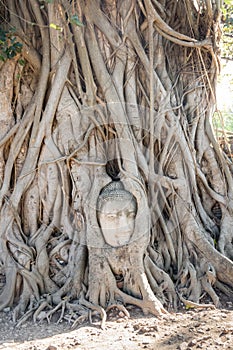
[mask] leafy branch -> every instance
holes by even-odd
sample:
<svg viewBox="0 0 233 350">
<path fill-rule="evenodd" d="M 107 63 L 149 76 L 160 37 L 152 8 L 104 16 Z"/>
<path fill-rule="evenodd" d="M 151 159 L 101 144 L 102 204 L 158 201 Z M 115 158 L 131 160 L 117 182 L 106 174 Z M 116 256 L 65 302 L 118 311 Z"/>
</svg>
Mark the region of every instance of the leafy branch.
<svg viewBox="0 0 233 350">
<path fill-rule="evenodd" d="M 1 27 L 0 30 L 0 60 L 2 61 L 6 61 L 7 59 L 11 59 L 15 57 L 17 54 L 21 52 L 22 48 L 22 44 L 18 42 L 15 36 L 14 35 L 15 29 L 12 29 L 8 31 L 4 30 Z"/>
</svg>

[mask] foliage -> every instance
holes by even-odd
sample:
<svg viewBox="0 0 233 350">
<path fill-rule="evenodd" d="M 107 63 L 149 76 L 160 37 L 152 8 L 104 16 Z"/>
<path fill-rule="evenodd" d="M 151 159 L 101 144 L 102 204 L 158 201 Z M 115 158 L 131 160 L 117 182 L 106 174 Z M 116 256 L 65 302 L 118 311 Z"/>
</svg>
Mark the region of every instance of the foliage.
<svg viewBox="0 0 233 350">
<path fill-rule="evenodd" d="M 213 121 L 213 125 L 216 131 L 221 130 L 223 130 L 222 129 L 226 131 L 233 132 L 233 112 L 232 112 L 228 110 L 223 110 L 220 112 L 216 112 L 214 115 Z M 219 136 L 219 134 L 217 131 L 217 136 Z"/>
<path fill-rule="evenodd" d="M 222 70 L 219 78 L 218 87 L 219 90 L 226 91 L 227 97 L 221 92 L 219 95 L 218 100 L 221 105 L 220 108 L 220 112 L 215 113 L 213 121 L 214 126 L 216 130 L 223 129 L 232 132 L 233 130 L 233 103 L 230 101 L 233 101 L 233 83 L 232 66 L 229 61 L 233 60 L 233 4 L 232 0 L 225 0 L 222 9 L 222 33 L 223 33 L 221 45 Z"/>
<path fill-rule="evenodd" d="M 15 30 L 13 29 L 7 31 L 0 28 L 0 60 L 3 61 L 7 61 L 5 60 L 14 58 L 17 54 L 21 52 L 22 48 L 22 44 L 18 42 L 15 36 L 14 35 Z"/>
<path fill-rule="evenodd" d="M 231 1 L 225 1 L 225 3 L 222 9 L 222 16 L 223 30 L 222 51 L 222 57 L 224 58 L 233 60 L 233 2 Z"/>
<path fill-rule="evenodd" d="M 80 21 L 76 13 L 75 15 L 71 16 L 70 19 L 70 23 L 77 26 L 83 26 L 83 25 Z"/>
</svg>

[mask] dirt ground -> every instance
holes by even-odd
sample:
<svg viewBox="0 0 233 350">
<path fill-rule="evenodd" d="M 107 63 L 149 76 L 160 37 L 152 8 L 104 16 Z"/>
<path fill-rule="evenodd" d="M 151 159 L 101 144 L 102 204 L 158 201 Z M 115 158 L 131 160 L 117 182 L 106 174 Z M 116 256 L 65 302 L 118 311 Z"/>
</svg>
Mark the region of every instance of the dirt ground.
<svg viewBox="0 0 233 350">
<path fill-rule="evenodd" d="M 11 319 L 11 311 L 6 308 L 4 312 L 0 312 L 0 350 L 17 350 L 88 350 L 92 349 L 103 350 L 135 350 L 139 349 L 168 350 L 217 349 L 233 349 L 233 302 L 227 300 L 221 309 L 191 309 L 187 310 L 183 309 L 176 313 L 170 313 L 166 319 L 158 319 L 152 316 L 143 316 L 141 310 L 129 306 L 130 318 L 124 317 L 122 313 L 114 309 L 109 313 L 104 331 L 101 329 L 99 320 L 94 321 L 92 325 L 85 323 L 72 331 L 68 322 L 64 321 L 58 324 L 55 321 L 49 324 L 43 321 L 41 324 L 34 324 L 30 321 L 23 325 L 19 328 L 15 327 Z"/>
</svg>

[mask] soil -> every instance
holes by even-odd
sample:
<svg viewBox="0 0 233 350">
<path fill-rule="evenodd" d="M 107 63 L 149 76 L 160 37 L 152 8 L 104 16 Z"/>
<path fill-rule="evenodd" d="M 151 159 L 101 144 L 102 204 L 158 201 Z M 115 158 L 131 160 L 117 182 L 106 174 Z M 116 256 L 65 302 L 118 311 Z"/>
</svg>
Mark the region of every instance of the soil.
<svg viewBox="0 0 233 350">
<path fill-rule="evenodd" d="M 134 307 L 126 307 L 130 313 L 130 318 L 125 317 L 121 310 L 112 309 L 108 314 L 108 318 L 104 330 L 100 329 L 100 320 L 94 318 L 92 324 L 86 323 L 71 331 L 71 326 L 67 320 L 57 324 L 54 319 L 50 324 L 44 321 L 39 324 L 34 324 L 31 320 L 19 327 L 16 327 L 11 319 L 11 312 L 8 307 L 2 312 L 0 312 L 0 350 L 67 350 L 88 350 L 92 349 L 103 350 L 135 350 L 139 349 L 168 350 L 183 350 L 202 349 L 206 350 L 223 349 L 233 349 L 233 302 L 228 300 L 223 304 L 221 309 L 183 309 L 175 313 L 171 312 L 166 318 L 160 319 L 150 316 L 143 316 L 141 310 Z"/>
</svg>

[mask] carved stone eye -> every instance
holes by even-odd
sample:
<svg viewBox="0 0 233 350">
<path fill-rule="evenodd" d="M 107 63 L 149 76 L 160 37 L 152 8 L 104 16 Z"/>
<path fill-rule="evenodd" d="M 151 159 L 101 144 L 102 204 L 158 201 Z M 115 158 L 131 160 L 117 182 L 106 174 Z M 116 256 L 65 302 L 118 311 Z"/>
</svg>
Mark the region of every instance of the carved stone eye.
<svg viewBox="0 0 233 350">
<path fill-rule="evenodd" d="M 119 216 L 116 214 L 110 213 L 112 214 L 108 214 L 107 217 L 109 219 L 115 219 Z"/>
<path fill-rule="evenodd" d="M 134 211 L 131 211 L 127 213 L 127 217 L 130 218 L 135 218 L 136 215 Z"/>
</svg>

